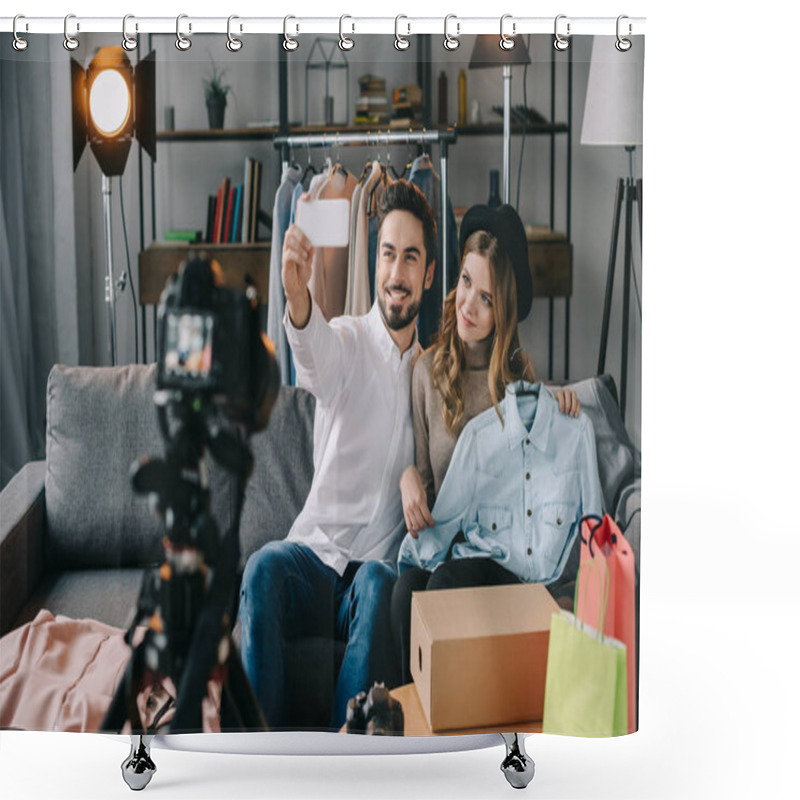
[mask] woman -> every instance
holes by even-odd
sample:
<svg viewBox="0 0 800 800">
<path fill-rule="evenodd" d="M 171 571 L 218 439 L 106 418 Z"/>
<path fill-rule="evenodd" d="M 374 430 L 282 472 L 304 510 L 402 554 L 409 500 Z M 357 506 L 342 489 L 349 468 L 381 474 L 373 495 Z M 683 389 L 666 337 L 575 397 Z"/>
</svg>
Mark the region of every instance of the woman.
<svg viewBox="0 0 800 800">
<path fill-rule="evenodd" d="M 532 288 L 524 226 L 513 208 L 507 205 L 494 210 L 476 205 L 466 213 L 461 228 L 462 264 L 457 286 L 446 298 L 437 342 L 419 357 L 412 376 L 412 402 L 417 463 L 405 469 L 400 484 L 405 519 L 410 536 L 416 538 L 434 524 L 431 512 L 461 431 L 470 419 L 493 407 L 502 420 L 499 404 L 509 383 L 536 381 L 533 366 L 520 347 L 518 321 L 526 317 L 532 304 Z M 492 558 L 464 558 L 445 561 L 432 572 L 416 567 L 404 568 L 395 586 L 392 601 L 392 628 L 401 651 L 404 682 L 410 681 L 408 661 L 411 592 L 424 590 L 515 583 L 520 579 Z M 556 391 L 560 411 L 577 417 L 580 407 L 574 391 Z"/>
</svg>

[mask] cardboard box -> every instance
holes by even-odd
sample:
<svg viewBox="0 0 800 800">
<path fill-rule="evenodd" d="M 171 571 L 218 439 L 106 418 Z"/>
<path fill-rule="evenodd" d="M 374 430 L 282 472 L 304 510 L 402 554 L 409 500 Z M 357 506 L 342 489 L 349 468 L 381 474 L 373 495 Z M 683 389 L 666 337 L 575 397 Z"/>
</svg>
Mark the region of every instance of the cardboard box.
<svg viewBox="0 0 800 800">
<path fill-rule="evenodd" d="M 494 726 L 501 730 L 513 730 L 513 723 L 541 720 L 544 704 L 544 694 L 551 616 L 559 608 L 544 586 L 537 584 L 514 585 L 420 592 L 412 595 L 410 666 L 421 704 L 433 731 Z"/>
</svg>

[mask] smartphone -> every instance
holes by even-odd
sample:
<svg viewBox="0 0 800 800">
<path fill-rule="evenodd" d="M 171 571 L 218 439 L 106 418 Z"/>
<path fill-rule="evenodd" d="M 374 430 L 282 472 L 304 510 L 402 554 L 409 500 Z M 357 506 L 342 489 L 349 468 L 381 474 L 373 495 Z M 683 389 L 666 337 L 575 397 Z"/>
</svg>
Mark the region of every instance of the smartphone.
<svg viewBox="0 0 800 800">
<path fill-rule="evenodd" d="M 349 239 L 349 221 L 350 203 L 347 198 L 341 199 L 298 201 L 296 208 L 296 217 L 295 222 L 315 247 L 338 247 L 347 246 Z"/>
</svg>

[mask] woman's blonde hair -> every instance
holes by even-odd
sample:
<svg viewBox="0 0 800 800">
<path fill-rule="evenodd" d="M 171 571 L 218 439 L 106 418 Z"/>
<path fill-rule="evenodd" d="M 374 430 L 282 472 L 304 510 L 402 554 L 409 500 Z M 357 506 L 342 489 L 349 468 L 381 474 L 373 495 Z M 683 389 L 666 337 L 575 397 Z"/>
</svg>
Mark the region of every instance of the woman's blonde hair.
<svg viewBox="0 0 800 800">
<path fill-rule="evenodd" d="M 492 234 L 482 229 L 473 233 L 466 239 L 462 260 L 462 268 L 468 254 L 475 253 L 488 259 L 494 287 L 493 297 L 494 329 L 491 334 L 492 344 L 487 380 L 492 403 L 502 423 L 503 418 L 498 404 L 504 398 L 506 385 L 523 379 L 530 382 L 535 381 L 535 372 L 532 363 L 520 346 L 517 315 L 516 283 L 513 265 L 509 256 Z M 451 434 L 458 435 L 463 426 L 464 404 L 462 373 L 466 369 L 465 348 L 458 334 L 455 305 L 457 288 L 453 288 L 446 298 L 438 336 L 434 346 L 432 370 L 433 383 L 442 396 L 442 409 L 445 426 Z"/>
</svg>

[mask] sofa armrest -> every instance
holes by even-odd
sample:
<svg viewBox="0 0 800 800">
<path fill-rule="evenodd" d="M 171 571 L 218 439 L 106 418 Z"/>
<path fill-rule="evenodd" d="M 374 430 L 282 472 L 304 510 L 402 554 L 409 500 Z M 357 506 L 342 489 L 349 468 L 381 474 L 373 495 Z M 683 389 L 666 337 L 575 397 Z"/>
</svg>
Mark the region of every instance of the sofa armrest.
<svg viewBox="0 0 800 800">
<path fill-rule="evenodd" d="M 11 627 L 41 579 L 44 569 L 44 544 L 46 520 L 44 483 L 45 479 L 46 461 L 28 462 L 12 479 L 0 493 L 0 635 L 5 634 Z"/>
</svg>

